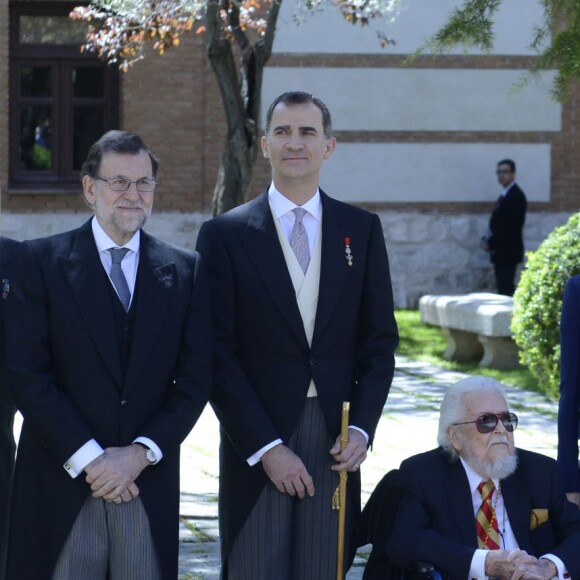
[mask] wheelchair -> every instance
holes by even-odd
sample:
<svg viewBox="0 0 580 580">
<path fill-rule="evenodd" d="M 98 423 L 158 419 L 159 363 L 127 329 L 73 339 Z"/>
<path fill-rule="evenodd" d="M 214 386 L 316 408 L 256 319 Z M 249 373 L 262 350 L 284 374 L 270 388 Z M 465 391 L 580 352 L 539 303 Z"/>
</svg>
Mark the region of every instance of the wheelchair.
<svg viewBox="0 0 580 580">
<path fill-rule="evenodd" d="M 407 569 L 402 569 L 389 560 L 386 553 L 386 546 L 392 530 L 397 512 L 400 495 L 398 484 L 398 468 L 388 472 L 381 480 L 371 495 L 361 515 L 361 522 L 358 537 L 358 546 L 372 544 L 373 548 L 363 573 L 363 580 L 444 580 L 440 572 L 429 562 L 417 562 Z"/>
</svg>

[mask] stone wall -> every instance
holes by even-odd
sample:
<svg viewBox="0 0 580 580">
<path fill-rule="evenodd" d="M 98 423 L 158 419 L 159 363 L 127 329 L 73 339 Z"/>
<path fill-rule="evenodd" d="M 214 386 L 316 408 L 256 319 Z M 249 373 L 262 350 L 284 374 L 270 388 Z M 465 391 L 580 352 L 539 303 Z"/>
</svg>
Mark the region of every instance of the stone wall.
<svg viewBox="0 0 580 580">
<path fill-rule="evenodd" d="M 479 247 L 479 239 L 486 230 L 489 216 L 484 214 L 448 215 L 435 212 L 401 211 L 395 212 L 379 211 L 389 254 L 396 307 L 416 307 L 420 297 L 425 294 L 452 294 L 494 289 L 494 278 L 488 256 Z M 49 235 L 74 228 L 83 223 L 90 215 L 85 213 L 20 214 L 3 214 L 2 219 L 2 235 L 21 240 Z M 199 228 L 209 215 L 201 213 L 187 213 L 154 212 L 147 229 L 153 235 L 180 246 L 193 249 Z M 566 222 L 570 213 L 529 212 L 525 229 L 526 250 L 534 250 L 554 228 Z"/>
<path fill-rule="evenodd" d="M 416 307 L 420 297 L 425 294 L 450 294 L 489 290 L 495 292 L 495 282 L 489 257 L 479 246 L 480 237 L 486 232 L 489 218 L 487 214 L 448 215 L 408 211 L 404 212 L 379 212 L 390 258 L 394 296 L 397 307 Z M 549 234 L 556 227 L 566 223 L 570 213 L 529 212 L 524 233 L 526 250 L 534 250 Z"/>
</svg>

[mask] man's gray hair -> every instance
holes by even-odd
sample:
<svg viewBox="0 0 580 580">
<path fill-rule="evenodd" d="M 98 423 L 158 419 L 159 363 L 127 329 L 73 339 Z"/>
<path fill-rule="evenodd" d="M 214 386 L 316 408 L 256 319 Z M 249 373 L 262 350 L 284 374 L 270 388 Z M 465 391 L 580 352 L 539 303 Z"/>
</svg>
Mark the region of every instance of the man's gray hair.
<svg viewBox="0 0 580 580">
<path fill-rule="evenodd" d="M 454 461 L 458 459 L 458 453 L 450 442 L 448 433 L 451 426 L 455 423 L 461 422 L 464 418 L 464 404 L 463 400 L 465 395 L 471 393 L 485 391 L 494 391 L 498 393 L 506 400 L 505 394 L 500 383 L 494 379 L 481 376 L 473 376 L 461 380 L 448 388 L 440 408 L 439 426 L 438 431 L 437 441 L 451 460 Z"/>
</svg>

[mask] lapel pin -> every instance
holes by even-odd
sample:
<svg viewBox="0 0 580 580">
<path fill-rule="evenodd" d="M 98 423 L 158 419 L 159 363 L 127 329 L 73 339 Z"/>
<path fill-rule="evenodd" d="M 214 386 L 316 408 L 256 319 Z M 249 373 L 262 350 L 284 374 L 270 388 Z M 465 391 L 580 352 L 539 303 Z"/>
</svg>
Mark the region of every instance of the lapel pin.
<svg viewBox="0 0 580 580">
<path fill-rule="evenodd" d="M 10 280 L 6 278 L 2 279 L 2 299 L 5 300 L 7 299 L 10 289 Z"/>
<path fill-rule="evenodd" d="M 344 238 L 345 250 L 345 256 L 349 266 L 353 266 L 353 259 L 352 252 L 350 246 L 351 240 L 348 236 Z"/>
</svg>

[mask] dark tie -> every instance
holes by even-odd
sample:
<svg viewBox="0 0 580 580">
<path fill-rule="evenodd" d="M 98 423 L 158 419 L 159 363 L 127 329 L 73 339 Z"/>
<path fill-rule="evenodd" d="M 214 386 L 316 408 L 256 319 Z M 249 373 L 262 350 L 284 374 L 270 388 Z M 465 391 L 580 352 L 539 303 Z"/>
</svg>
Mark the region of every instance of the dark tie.
<svg viewBox="0 0 580 580">
<path fill-rule="evenodd" d="M 482 503 L 476 515 L 476 529 L 478 540 L 478 545 L 480 549 L 496 550 L 499 549 L 499 531 L 496 513 L 491 501 L 495 488 L 493 481 L 491 479 L 484 482 L 482 481 L 477 488 L 482 497 Z"/>
<path fill-rule="evenodd" d="M 295 215 L 295 222 L 291 234 L 290 245 L 294 252 L 303 272 L 306 273 L 310 259 L 310 254 L 308 236 L 303 224 L 303 219 L 307 211 L 302 208 L 296 208 L 292 210 Z"/>
<path fill-rule="evenodd" d="M 125 311 L 128 311 L 131 299 L 131 295 L 126 278 L 123 272 L 121 265 L 122 260 L 129 251 L 129 248 L 111 248 L 107 251 L 111 252 L 112 262 L 110 273 L 110 277 Z"/>
</svg>

